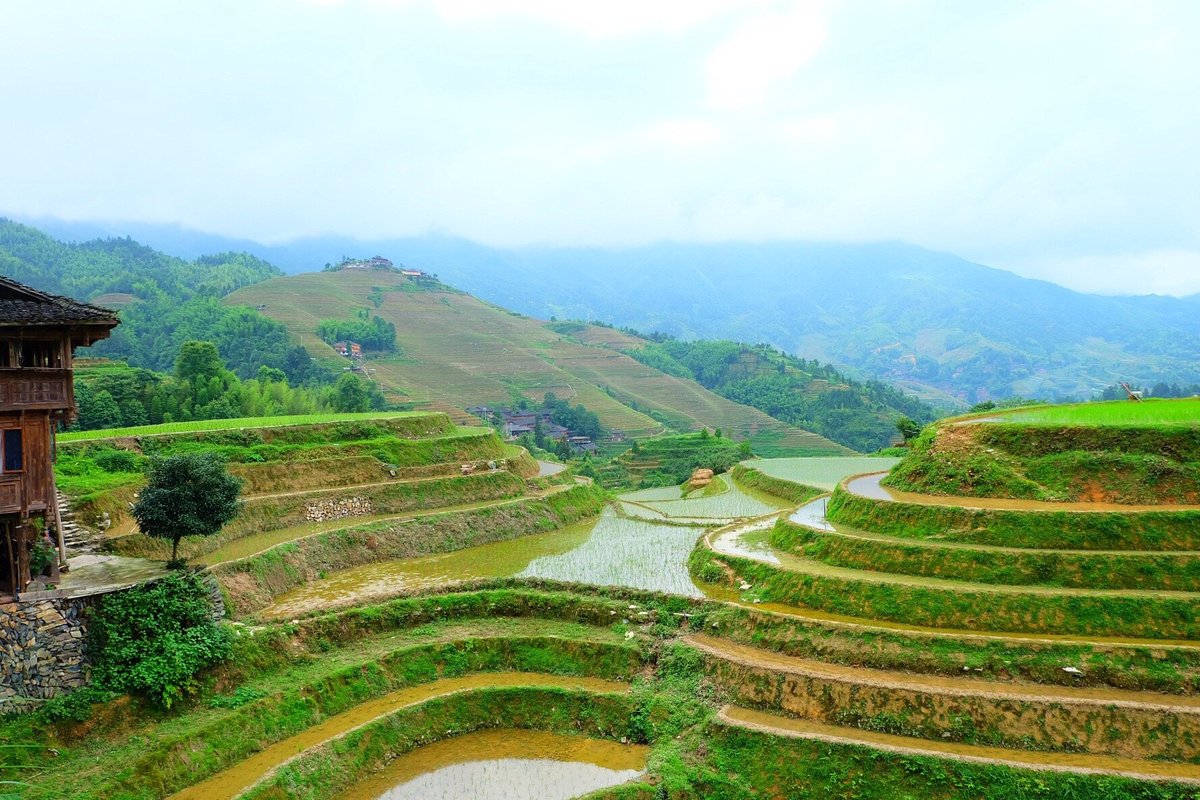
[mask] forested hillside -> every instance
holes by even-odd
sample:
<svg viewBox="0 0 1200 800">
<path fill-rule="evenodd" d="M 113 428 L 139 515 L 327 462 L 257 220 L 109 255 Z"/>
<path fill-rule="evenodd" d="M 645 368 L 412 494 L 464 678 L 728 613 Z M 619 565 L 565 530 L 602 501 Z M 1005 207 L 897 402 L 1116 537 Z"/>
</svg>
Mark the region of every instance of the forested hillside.
<svg viewBox="0 0 1200 800">
<path fill-rule="evenodd" d="M 625 351 L 641 362 L 677 376 L 689 378 L 731 400 L 758 408 L 775 418 L 815 432 L 865 453 L 886 447 L 897 436 L 896 419 L 904 415 L 922 424 L 934 419 L 932 407 L 879 381 L 857 382 L 847 378 L 830 365 L 788 355 L 769 345 L 749 345 L 726 340 L 683 341 L 667 337 L 654 337 L 660 339 L 639 348 L 630 348 Z"/>
<path fill-rule="evenodd" d="M 1050 283 L 1020 277 L 944 253 L 893 242 L 855 244 L 819 242 L 659 244 L 622 248 L 495 248 L 452 237 L 430 236 L 364 241 L 335 235 L 268 246 L 164 226 L 113 225 L 106 230 L 134 230 L 163 249 L 189 256 L 205 251 L 243 249 L 293 272 L 316 269 L 344 253 L 388 253 L 406 265 L 437 273 L 443 280 L 490 302 L 541 318 L 597 319 L 686 339 L 706 338 L 768 343 L 794 354 L 917 391 L 933 400 L 961 405 L 1013 396 L 1051 399 L 1062 396 L 1088 397 L 1117 382 L 1190 384 L 1200 381 L 1200 297 L 1115 297 L 1081 294 Z M 50 221 L 64 235 L 94 235 L 98 227 Z"/>
<path fill-rule="evenodd" d="M 126 238 L 98 240 L 77 244 L 62 243 L 32 228 L 0 218 L 0 274 L 42 290 L 119 309 L 122 322 L 109 339 L 80 354 L 119 358 L 133 365 L 159 371 L 171 371 L 182 343 L 191 340 L 213 341 L 226 365 L 241 378 L 252 378 L 263 364 L 281 371 L 295 384 L 326 380 L 332 377 L 315 369 L 303 350 L 291 344 L 285 327 L 248 307 L 223 305 L 219 300 L 230 292 L 280 274 L 278 268 L 245 253 L 226 253 L 187 261 L 164 254 Z"/>
</svg>

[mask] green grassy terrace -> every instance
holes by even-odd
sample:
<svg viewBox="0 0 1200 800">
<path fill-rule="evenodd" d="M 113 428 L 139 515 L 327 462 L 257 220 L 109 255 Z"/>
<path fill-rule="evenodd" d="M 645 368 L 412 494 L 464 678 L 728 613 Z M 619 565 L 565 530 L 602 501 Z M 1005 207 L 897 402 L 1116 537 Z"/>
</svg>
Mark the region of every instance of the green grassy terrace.
<svg viewBox="0 0 1200 800">
<path fill-rule="evenodd" d="M 1179 399 L 1148 399 L 1141 402 L 1117 401 L 1062 405 L 1026 407 L 1010 411 L 989 413 L 983 416 L 1005 422 L 1035 424 L 1074 425 L 1161 426 L 1200 426 L 1200 398 Z"/>
<path fill-rule="evenodd" d="M 326 414 L 207 420 L 167 423 L 152 425 L 61 433 L 57 438 L 59 442 L 71 442 L 130 437 L 137 437 L 211 431 L 310 425 L 346 422 L 428 416 L 428 412 L 366 412 L 362 413 Z"/>
</svg>

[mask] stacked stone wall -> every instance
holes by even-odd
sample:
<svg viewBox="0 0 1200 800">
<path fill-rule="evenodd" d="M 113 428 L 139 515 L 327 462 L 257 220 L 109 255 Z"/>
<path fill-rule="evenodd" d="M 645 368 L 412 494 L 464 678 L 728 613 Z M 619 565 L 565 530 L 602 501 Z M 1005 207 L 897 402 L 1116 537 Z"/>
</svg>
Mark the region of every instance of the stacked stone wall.
<svg viewBox="0 0 1200 800">
<path fill-rule="evenodd" d="M 21 703 L 22 698 L 45 699 L 69 692 L 84 685 L 88 679 L 85 616 L 86 599 L 52 599 L 0 604 L 0 709 L 8 708 L 10 703 Z"/>
<path fill-rule="evenodd" d="M 324 522 L 358 516 L 367 516 L 373 514 L 373 506 L 370 499 L 361 497 L 349 497 L 347 498 L 333 498 L 311 502 L 305 505 L 305 519 L 310 522 Z"/>
</svg>

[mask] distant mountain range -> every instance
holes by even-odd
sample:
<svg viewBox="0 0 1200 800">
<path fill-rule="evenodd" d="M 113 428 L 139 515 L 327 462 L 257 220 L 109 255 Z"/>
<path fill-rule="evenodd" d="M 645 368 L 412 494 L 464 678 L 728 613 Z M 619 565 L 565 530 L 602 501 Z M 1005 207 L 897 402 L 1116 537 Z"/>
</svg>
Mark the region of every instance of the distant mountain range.
<svg viewBox="0 0 1200 800">
<path fill-rule="evenodd" d="M 719 338 L 768 343 L 805 358 L 831 362 L 864 377 L 883 378 L 931 399 L 962 403 L 1016 395 L 1043 398 L 1087 396 L 1122 379 L 1136 384 L 1200 382 L 1200 298 L 1091 296 L 905 244 L 773 243 L 684 244 L 667 243 L 631 248 L 491 248 L 461 239 L 431 236 L 368 242 L 329 235 L 273 246 L 203 234 L 172 226 L 67 223 L 42 219 L 32 223 L 61 239 L 82 239 L 124 234 L 183 258 L 232 250 L 249 252 L 292 272 L 312 270 L 345 257 L 379 255 L 427 271 L 490 302 L 534 316 L 600 320 L 646 332 L 658 331 L 683 338 Z"/>
</svg>

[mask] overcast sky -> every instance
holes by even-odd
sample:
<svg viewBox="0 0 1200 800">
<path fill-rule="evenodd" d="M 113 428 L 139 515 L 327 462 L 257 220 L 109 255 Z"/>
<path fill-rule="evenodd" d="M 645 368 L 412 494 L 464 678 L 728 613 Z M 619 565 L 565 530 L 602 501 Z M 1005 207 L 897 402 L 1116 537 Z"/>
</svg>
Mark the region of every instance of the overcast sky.
<svg viewBox="0 0 1200 800">
<path fill-rule="evenodd" d="M 493 244 L 631 244 L 657 240 L 898 239 L 1093 292 L 1200 293 L 1200 2 L 932 0 L 789 2 L 714 0 L 206 0 L 192 3 L 107 0 L 6 0 L 0 19 L 0 213 L 177 223 L 211 232 L 272 242 L 322 232 L 377 238 L 437 231 Z"/>
</svg>

